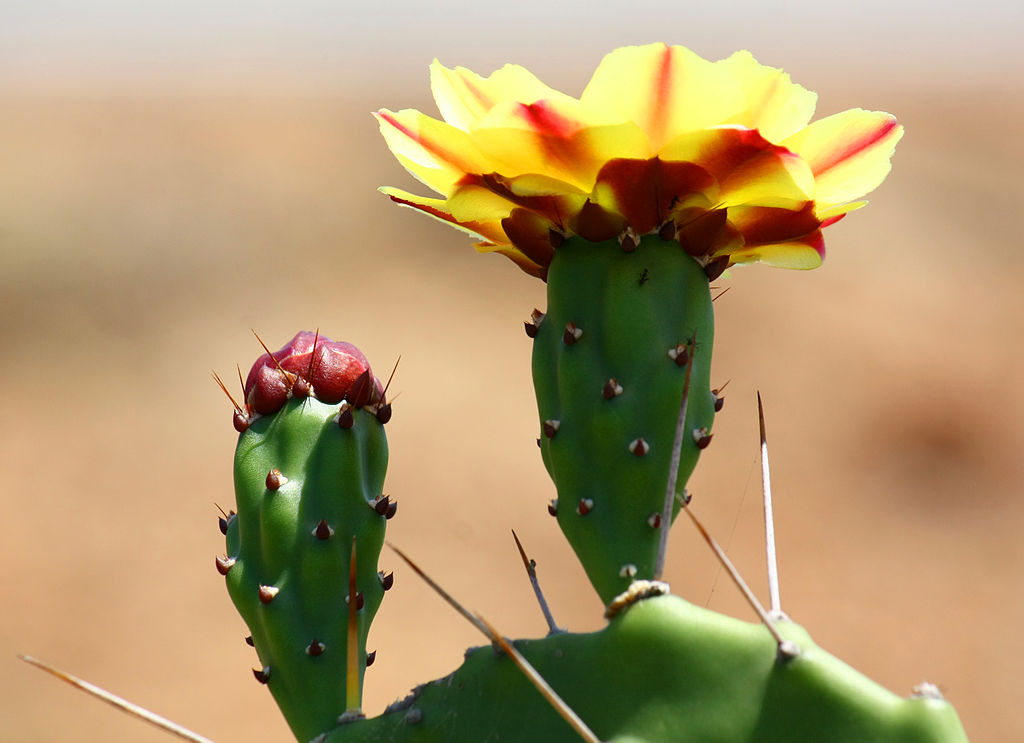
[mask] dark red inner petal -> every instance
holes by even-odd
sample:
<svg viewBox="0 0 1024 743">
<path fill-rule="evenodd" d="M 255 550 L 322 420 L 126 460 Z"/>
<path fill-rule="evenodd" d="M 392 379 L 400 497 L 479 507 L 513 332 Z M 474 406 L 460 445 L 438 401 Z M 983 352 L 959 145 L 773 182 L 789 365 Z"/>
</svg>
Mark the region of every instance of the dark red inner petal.
<svg viewBox="0 0 1024 743">
<path fill-rule="evenodd" d="M 501 222 L 502 227 L 511 242 L 528 258 L 534 263 L 540 266 L 546 266 L 550 265 L 554 250 L 550 237 L 553 224 L 540 215 L 526 209 L 519 208 L 512 211 L 510 215 Z"/>
<path fill-rule="evenodd" d="M 819 229 L 821 222 L 814 214 L 814 203 L 809 201 L 799 210 L 770 207 L 744 207 L 733 216 L 733 222 L 743 235 L 747 245 L 755 245 L 793 241 Z"/>
<path fill-rule="evenodd" d="M 710 254 L 720 247 L 723 230 L 727 229 L 728 219 L 728 213 L 726 208 L 708 211 L 699 210 L 697 215 L 690 219 L 685 219 L 686 215 L 680 215 L 683 219 L 677 222 L 677 239 L 688 254 L 696 257 Z"/>
<path fill-rule="evenodd" d="M 626 220 L 621 216 L 605 209 L 593 202 L 588 200 L 575 216 L 570 219 L 569 227 L 571 231 L 591 242 L 603 242 L 617 237 L 627 226 Z"/>
<path fill-rule="evenodd" d="M 737 129 L 725 128 L 715 131 L 715 136 L 697 156 L 702 166 L 719 182 L 724 182 L 737 168 L 755 158 L 769 155 L 774 156 L 791 153 L 785 148 L 770 142 L 762 137 L 758 131 L 750 129 Z"/>
<path fill-rule="evenodd" d="M 601 169 L 597 177 L 597 184 L 610 187 L 617 210 L 638 234 L 644 234 L 656 229 L 667 220 L 675 203 L 690 194 L 702 192 L 714 184 L 714 179 L 705 169 L 695 163 L 678 161 L 664 161 L 656 157 L 647 160 L 619 158 L 608 161 Z"/>
</svg>

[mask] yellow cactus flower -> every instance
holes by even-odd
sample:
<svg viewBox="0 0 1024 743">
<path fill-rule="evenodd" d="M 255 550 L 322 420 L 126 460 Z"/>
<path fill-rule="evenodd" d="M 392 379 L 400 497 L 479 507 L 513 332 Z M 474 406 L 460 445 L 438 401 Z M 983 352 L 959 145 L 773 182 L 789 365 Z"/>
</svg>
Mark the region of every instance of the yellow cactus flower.
<svg viewBox="0 0 1024 743">
<path fill-rule="evenodd" d="M 681 46 L 652 45 L 618 48 L 603 59 L 579 99 L 551 89 L 521 66 L 508 65 L 484 78 L 464 68 L 448 69 L 435 60 L 431 67 L 431 88 L 443 122 L 411 109 L 376 113 L 386 144 L 408 171 L 444 198 L 421 197 L 395 188 L 380 189 L 393 200 L 445 221 L 478 238 L 477 249 L 503 253 L 532 274 L 543 278 L 557 244 L 574 234 L 593 242 L 631 239 L 652 232 L 677 238 L 688 252 L 710 269 L 758 261 L 785 268 L 815 268 L 825 255 L 821 229 L 865 203 L 857 200 L 882 183 L 890 168 L 890 159 L 903 130 L 891 114 L 853 109 L 810 123 L 817 95 L 792 82 L 784 71 L 759 64 L 746 50 L 714 63 Z"/>
</svg>

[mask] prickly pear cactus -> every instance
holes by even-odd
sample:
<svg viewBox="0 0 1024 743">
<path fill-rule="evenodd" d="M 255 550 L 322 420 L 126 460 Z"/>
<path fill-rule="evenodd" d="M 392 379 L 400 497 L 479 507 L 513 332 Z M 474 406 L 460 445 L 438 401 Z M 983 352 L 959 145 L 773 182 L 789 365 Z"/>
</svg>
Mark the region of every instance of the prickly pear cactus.
<svg viewBox="0 0 1024 743">
<path fill-rule="evenodd" d="M 676 475 L 681 488 L 693 471 L 702 448 L 711 440 L 711 426 L 718 401 L 709 384 L 714 325 L 708 277 L 703 267 L 682 249 L 678 241 L 653 234 L 634 240 L 591 243 L 575 237 L 556 249 L 548 273 L 548 305 L 546 315 L 538 314 L 526 332 L 534 337 L 533 377 L 540 420 L 540 446 L 545 465 L 557 488 L 558 499 L 549 506 L 605 605 L 635 580 L 653 578 L 680 404 L 689 373 L 687 415 Z"/>
<path fill-rule="evenodd" d="M 228 553 L 216 559 L 232 600 L 249 627 L 260 665 L 253 674 L 270 689 L 298 740 L 306 741 L 334 726 L 341 714 L 358 715 L 363 672 L 374 656 L 366 651 L 367 631 L 392 578 L 377 572 L 377 561 L 384 539 L 385 521 L 395 513 L 396 504 L 381 493 L 389 454 L 382 421 L 390 418 L 390 409 L 364 357 L 354 347 L 302 332 L 278 352 L 264 355 L 253 366 L 245 386 L 245 410 L 236 410 L 236 427 L 242 429 L 235 454 L 234 474 L 237 512 L 223 521 Z"/>
</svg>

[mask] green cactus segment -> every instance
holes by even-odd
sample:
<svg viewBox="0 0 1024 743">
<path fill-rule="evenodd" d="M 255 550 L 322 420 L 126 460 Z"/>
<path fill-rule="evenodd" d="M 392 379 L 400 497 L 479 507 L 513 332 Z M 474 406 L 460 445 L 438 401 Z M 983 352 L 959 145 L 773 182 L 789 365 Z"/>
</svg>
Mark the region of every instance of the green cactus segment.
<svg viewBox="0 0 1024 743">
<path fill-rule="evenodd" d="M 376 568 L 384 537 L 386 516 L 373 507 L 381 493 L 389 454 L 382 423 L 367 409 L 351 409 L 354 423 L 347 429 L 338 425 L 339 406 L 308 397 L 290 400 L 274 415 L 256 417 L 241 435 L 236 449 L 234 473 L 238 513 L 227 529 L 228 559 L 235 560 L 225 572 L 230 596 L 249 627 L 261 666 L 256 678 L 266 682 L 297 738 L 304 742 L 335 726 L 338 716 L 346 711 L 346 673 L 349 573 L 353 536 L 356 540 L 357 586 L 360 595 L 359 626 L 360 689 L 365 668 L 367 631 L 385 593 Z"/>
<path fill-rule="evenodd" d="M 594 634 L 564 634 L 514 643 L 601 740 L 616 743 L 664 742 L 712 743 L 966 743 L 966 736 L 953 708 L 942 699 L 899 698 L 814 645 L 802 627 L 784 622 L 780 631 L 801 646 L 801 655 L 789 661 L 779 660 L 773 640 L 762 625 L 751 624 L 702 609 L 671 595 L 642 601 Z M 463 665 L 450 676 L 420 687 L 410 697 L 375 719 L 346 724 L 326 737 L 329 743 L 393 742 L 398 743 L 475 743 L 500 740 L 504 743 L 578 743 L 579 738 L 527 681 L 508 658 L 485 646 L 469 652 Z"/>
<path fill-rule="evenodd" d="M 710 436 L 716 401 L 710 389 L 710 369 L 714 329 L 709 283 L 703 267 L 677 243 L 648 234 L 628 253 L 614 240 L 597 244 L 573 237 L 556 249 L 548 276 L 548 309 L 534 334 L 533 373 L 541 428 L 540 445 L 545 464 L 558 490 L 557 521 L 606 605 L 636 578 L 652 578 L 674 438 L 686 373 L 686 356 L 693 354 L 693 368 L 677 485 L 681 493 L 701 450 L 697 439 Z"/>
</svg>

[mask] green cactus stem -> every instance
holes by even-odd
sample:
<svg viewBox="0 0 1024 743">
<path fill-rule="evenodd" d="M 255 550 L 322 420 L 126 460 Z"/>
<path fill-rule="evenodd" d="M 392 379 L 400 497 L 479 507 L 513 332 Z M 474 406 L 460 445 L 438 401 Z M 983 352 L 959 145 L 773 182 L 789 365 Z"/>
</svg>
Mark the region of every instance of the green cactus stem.
<svg viewBox="0 0 1024 743">
<path fill-rule="evenodd" d="M 301 333 L 279 352 L 259 359 L 250 374 L 246 392 L 245 426 L 236 447 L 234 472 L 237 514 L 227 519 L 227 554 L 216 561 L 234 604 L 248 625 L 260 665 L 253 673 L 270 690 L 299 741 L 307 741 L 335 726 L 340 715 L 358 716 L 363 674 L 369 659 L 366 649 L 367 632 L 391 579 L 377 572 L 377 559 L 383 544 L 385 522 L 395 511 L 395 503 L 381 493 L 389 454 L 379 412 L 385 403 L 380 388 L 361 355 L 354 356 L 341 344 Z"/>
<path fill-rule="evenodd" d="M 537 640 L 518 640 L 514 644 L 601 740 L 611 743 L 713 743 L 966 743 L 966 736 L 954 709 L 928 684 L 910 699 L 897 697 L 815 645 L 801 626 L 780 621 L 780 632 L 802 650 L 796 658 L 780 658 L 776 644 L 763 625 L 744 622 L 695 606 L 671 595 L 642 600 L 612 620 L 606 628 L 593 634 L 556 634 Z M 525 679 L 510 658 L 487 646 L 468 651 L 464 664 L 450 676 L 422 685 L 379 717 L 344 725 L 326 737 L 326 743 L 443 743 L 497 741 L 504 743 L 578 743 L 578 736 Z"/>
<path fill-rule="evenodd" d="M 692 358 L 692 379 L 676 484 L 681 491 L 710 437 L 717 399 L 710 389 L 710 368 L 714 329 L 709 280 L 704 267 L 677 242 L 654 234 L 593 244 L 580 238 L 569 238 L 555 250 L 548 275 L 547 314 L 536 313 L 526 332 L 534 338 L 533 373 L 541 431 L 539 442 L 544 462 L 557 488 L 558 500 L 550 507 L 602 600 L 607 604 L 635 579 L 653 579 L 673 443 L 688 364 Z"/>
</svg>

